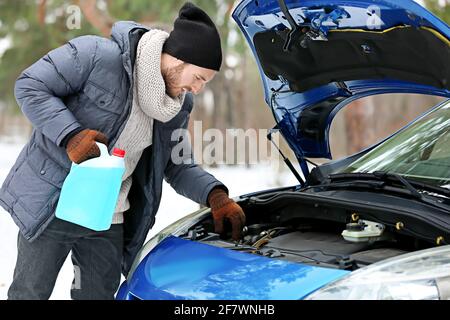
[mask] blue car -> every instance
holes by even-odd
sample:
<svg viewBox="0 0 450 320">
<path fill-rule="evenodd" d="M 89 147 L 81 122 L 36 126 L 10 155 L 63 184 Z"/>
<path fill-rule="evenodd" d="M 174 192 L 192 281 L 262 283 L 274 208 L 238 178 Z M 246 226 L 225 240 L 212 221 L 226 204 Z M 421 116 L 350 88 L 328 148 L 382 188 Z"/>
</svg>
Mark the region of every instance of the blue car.
<svg viewBox="0 0 450 320">
<path fill-rule="evenodd" d="M 171 299 L 450 299 L 450 99 L 445 100 L 405 127 L 376 145 L 344 159 L 333 161 L 310 169 L 307 162 L 312 158 L 330 158 L 329 131 L 333 119 L 339 110 L 356 99 L 386 93 L 410 93 L 450 97 L 450 27 L 412 0 L 244 0 L 234 10 L 233 17 L 245 36 L 256 58 L 265 92 L 265 98 L 277 124 L 274 130 L 280 131 L 295 154 L 305 181 L 300 176 L 298 185 L 243 195 L 235 199 L 245 211 L 247 218 L 243 239 L 239 243 L 232 242 L 231 235 L 216 235 L 209 208 L 205 208 L 188 215 L 165 229 L 145 244 L 116 297 L 123 300 Z"/>
</svg>

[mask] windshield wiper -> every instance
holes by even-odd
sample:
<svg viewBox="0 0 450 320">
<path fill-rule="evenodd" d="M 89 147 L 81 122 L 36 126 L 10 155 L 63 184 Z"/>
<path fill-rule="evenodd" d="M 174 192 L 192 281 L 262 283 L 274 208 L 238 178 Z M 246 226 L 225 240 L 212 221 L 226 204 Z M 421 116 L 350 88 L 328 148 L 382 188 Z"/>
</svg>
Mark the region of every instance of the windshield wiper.
<svg viewBox="0 0 450 320">
<path fill-rule="evenodd" d="M 444 196 L 448 199 L 450 199 L 450 190 L 405 178 L 399 174 L 382 171 L 376 171 L 372 173 L 342 173 L 332 174 L 328 176 L 328 182 L 320 185 L 310 186 L 313 188 L 321 187 L 328 188 L 356 188 L 360 187 L 371 188 L 375 190 L 384 190 L 397 192 L 399 190 L 398 186 L 407 190 L 407 194 L 420 201 L 427 204 L 442 210 L 446 212 L 450 212 L 450 206 L 442 203 L 434 198 L 432 199 L 419 192 L 419 190 L 427 191 Z"/>
<path fill-rule="evenodd" d="M 399 182 L 413 194 L 417 197 L 422 194 L 417 190 L 424 190 L 438 194 L 446 197 L 450 199 L 450 191 L 449 189 L 421 182 L 411 179 L 409 179 L 399 174 L 395 173 L 391 173 L 384 171 L 375 171 L 372 173 L 340 173 L 328 175 L 331 182 L 337 181 L 348 180 L 372 180 L 383 181 L 387 183 L 394 182 Z"/>
</svg>

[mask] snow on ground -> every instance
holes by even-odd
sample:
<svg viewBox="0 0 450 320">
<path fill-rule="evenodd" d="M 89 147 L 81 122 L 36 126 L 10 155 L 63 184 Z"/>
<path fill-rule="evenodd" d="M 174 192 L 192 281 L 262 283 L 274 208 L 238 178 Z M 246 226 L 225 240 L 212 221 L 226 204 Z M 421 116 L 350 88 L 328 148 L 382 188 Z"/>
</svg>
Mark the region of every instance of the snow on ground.
<svg viewBox="0 0 450 320">
<path fill-rule="evenodd" d="M 289 171 L 277 172 L 270 165 L 262 164 L 248 168 L 240 166 L 208 169 L 210 173 L 223 182 L 229 188 L 231 197 L 246 193 L 276 187 L 296 184 L 296 180 Z M 0 206 L 0 300 L 6 299 L 8 288 L 12 280 L 16 260 L 17 250 L 16 246 L 18 229 L 8 214 Z M 199 208 L 198 204 L 177 194 L 168 184 L 164 183 L 161 205 L 156 218 L 156 223 L 148 235 L 148 239 L 166 226 Z M 15 140 L 6 141 L 2 140 L 0 144 L 0 185 L 1 185 L 22 148 L 24 142 Z M 73 269 L 69 256 L 62 268 L 55 286 L 51 299 L 70 299 L 70 288 L 73 277 Z"/>
</svg>

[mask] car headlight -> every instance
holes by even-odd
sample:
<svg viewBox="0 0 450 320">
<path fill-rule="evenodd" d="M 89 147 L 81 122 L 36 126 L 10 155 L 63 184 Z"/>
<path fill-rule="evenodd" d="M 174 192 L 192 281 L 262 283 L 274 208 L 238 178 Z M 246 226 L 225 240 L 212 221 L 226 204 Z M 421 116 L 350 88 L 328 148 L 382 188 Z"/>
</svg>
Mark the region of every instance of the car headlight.
<svg viewBox="0 0 450 320">
<path fill-rule="evenodd" d="M 358 270 L 320 289 L 306 297 L 307 300 L 339 300 L 343 299 L 356 300 L 400 300 L 404 299 L 413 300 L 423 300 L 450 299 L 450 245 L 439 247 L 406 254 L 379 262 Z"/>
<path fill-rule="evenodd" d="M 138 253 L 128 274 L 127 278 L 130 279 L 138 266 L 142 260 L 146 257 L 148 253 L 166 238 L 172 235 L 176 236 L 180 235 L 184 233 L 191 227 L 201 221 L 205 216 L 210 214 L 210 208 L 206 207 L 192 213 L 178 220 L 161 231 L 148 241 Z"/>
</svg>

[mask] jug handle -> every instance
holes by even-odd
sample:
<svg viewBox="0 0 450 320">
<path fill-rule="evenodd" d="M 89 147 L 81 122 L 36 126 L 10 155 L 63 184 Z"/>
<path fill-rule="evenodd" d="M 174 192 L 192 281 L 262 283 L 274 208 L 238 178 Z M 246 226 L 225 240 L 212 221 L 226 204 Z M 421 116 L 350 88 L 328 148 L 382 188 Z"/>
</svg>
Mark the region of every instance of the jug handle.
<svg viewBox="0 0 450 320">
<path fill-rule="evenodd" d="M 100 157 L 110 156 L 106 145 L 103 144 L 98 142 L 95 142 L 99 148 L 100 152 Z M 71 168 L 76 167 L 79 165 L 73 162 L 72 163 Z"/>
<path fill-rule="evenodd" d="M 100 150 L 100 157 L 110 156 L 109 155 L 109 153 L 106 145 L 98 142 L 95 142 L 99 148 Z"/>
</svg>

